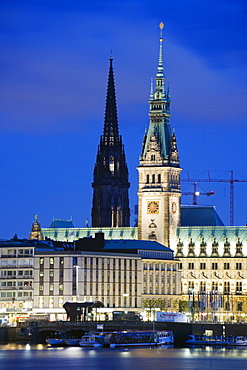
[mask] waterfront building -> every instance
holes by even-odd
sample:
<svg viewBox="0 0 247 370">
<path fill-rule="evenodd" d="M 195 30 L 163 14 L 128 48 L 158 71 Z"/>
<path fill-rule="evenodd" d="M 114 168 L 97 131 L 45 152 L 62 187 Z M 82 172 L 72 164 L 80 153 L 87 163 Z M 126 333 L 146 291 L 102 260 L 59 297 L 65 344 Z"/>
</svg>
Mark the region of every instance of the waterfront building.
<svg viewBox="0 0 247 370">
<path fill-rule="evenodd" d="M 46 251 L 51 249 L 49 243 L 43 241 L 35 240 L 20 239 L 15 235 L 13 239 L 0 241 L 0 315 L 4 316 L 6 315 L 12 321 L 16 321 L 21 317 L 25 317 L 31 313 L 33 308 L 33 296 L 34 274 L 33 272 L 35 251 L 39 250 Z"/>
<path fill-rule="evenodd" d="M 167 306 L 172 306 L 179 298 L 181 291 L 180 271 L 178 273 L 178 261 L 173 259 L 173 251 L 156 242 L 131 240 L 104 240 L 103 234 L 98 233 L 95 238 L 81 239 L 74 243 L 54 243 L 55 251 L 36 251 L 34 262 L 34 269 L 33 312 L 37 314 L 49 313 L 51 319 L 65 319 L 66 316 L 62 305 L 67 301 L 82 302 L 86 301 L 90 302 L 99 301 L 103 303 L 104 309 L 98 310 L 109 316 L 115 310 L 142 312 L 144 309 L 143 300 L 153 300 L 162 299 Z"/>
<path fill-rule="evenodd" d="M 198 319 L 206 319 L 217 321 L 245 321 L 247 312 L 247 228 L 244 226 L 240 227 L 228 226 L 194 226 L 192 227 L 182 227 L 178 228 L 178 238 L 176 256 L 180 260 L 179 269 L 182 274 L 182 296 L 181 300 L 188 301 L 193 298 L 195 305 L 191 308 L 191 312 L 196 315 Z"/>
<path fill-rule="evenodd" d="M 99 233 L 93 238 L 84 238 L 72 243 L 66 242 L 46 241 L 18 239 L 16 235 L 13 239 L 0 242 L 0 315 L 9 318 L 10 322 L 20 321 L 34 314 L 38 316 L 46 314 L 53 320 L 58 319 L 67 319 L 63 305 L 66 301 L 101 301 L 105 308 L 104 313 L 109 314 L 114 310 L 125 310 L 139 312 L 143 311 L 143 300 L 163 300 L 167 306 L 172 306 L 174 301 L 178 301 L 181 291 L 180 273 L 178 269 L 178 261 L 174 259 L 172 250 L 156 242 L 132 240 L 105 240 L 103 233 Z"/>
</svg>

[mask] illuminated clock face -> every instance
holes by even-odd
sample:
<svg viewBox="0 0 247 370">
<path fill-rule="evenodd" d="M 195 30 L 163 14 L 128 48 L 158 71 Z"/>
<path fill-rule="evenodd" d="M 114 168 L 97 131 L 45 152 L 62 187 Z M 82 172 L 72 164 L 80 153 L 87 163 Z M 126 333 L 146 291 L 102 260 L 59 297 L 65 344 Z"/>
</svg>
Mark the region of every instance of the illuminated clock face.
<svg viewBox="0 0 247 370">
<path fill-rule="evenodd" d="M 150 214 L 158 214 L 159 212 L 159 202 L 157 201 L 151 201 L 147 203 L 147 213 Z"/>
<path fill-rule="evenodd" d="M 172 202 L 172 207 L 171 205 L 172 211 L 172 212 L 174 215 L 177 211 L 177 206 L 176 202 Z"/>
</svg>

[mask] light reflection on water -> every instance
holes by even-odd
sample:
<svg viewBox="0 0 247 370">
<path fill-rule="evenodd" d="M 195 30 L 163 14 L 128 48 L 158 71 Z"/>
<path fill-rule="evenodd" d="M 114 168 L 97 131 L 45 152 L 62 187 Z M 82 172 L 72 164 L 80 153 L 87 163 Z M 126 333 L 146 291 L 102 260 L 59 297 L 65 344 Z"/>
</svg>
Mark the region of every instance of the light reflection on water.
<svg viewBox="0 0 247 370">
<path fill-rule="evenodd" d="M 226 347 L 228 348 L 206 346 L 202 347 L 196 347 L 178 348 L 170 346 L 165 346 L 161 348 L 151 348 L 111 349 L 107 348 L 99 349 L 80 348 L 76 347 L 60 348 L 56 348 L 48 347 L 44 344 L 27 344 L 10 343 L 6 344 L 0 344 L 0 370 L 17 368 L 23 370 L 35 368 L 45 370 L 64 369 L 73 370 L 77 369 L 84 370 L 96 370 L 100 369 L 113 370 L 130 370 L 134 369 L 149 370 L 164 369 L 168 370 L 172 369 L 195 370 L 201 369 L 205 370 L 210 369 L 224 370 L 233 369 L 237 366 L 238 370 L 247 369 L 247 347 Z"/>
</svg>

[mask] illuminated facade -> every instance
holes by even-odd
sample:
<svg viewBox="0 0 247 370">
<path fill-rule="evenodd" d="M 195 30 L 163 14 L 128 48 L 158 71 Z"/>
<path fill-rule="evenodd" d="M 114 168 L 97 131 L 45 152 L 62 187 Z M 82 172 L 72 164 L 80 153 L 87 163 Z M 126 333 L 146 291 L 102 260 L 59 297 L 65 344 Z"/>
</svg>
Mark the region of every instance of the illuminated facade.
<svg viewBox="0 0 247 370">
<path fill-rule="evenodd" d="M 106 241 L 100 246 L 97 240 L 100 236 L 96 236 L 94 245 L 86 250 L 79 250 L 44 252 L 40 251 L 36 253 L 34 261 L 34 301 L 33 310 L 37 313 L 49 313 L 51 319 L 65 319 L 63 304 L 68 301 L 87 302 L 100 301 L 105 305 L 101 312 L 108 314 L 115 310 L 123 310 L 141 312 L 143 308 L 143 299 L 165 299 L 167 306 L 172 306 L 174 301 L 178 301 L 181 291 L 180 271 L 178 273 L 178 261 L 173 259 L 173 253 L 170 249 L 153 242 L 131 241 Z M 76 249 L 81 247 L 77 244 Z"/>
<path fill-rule="evenodd" d="M 34 275 L 33 271 L 34 263 L 34 257 L 36 249 L 49 250 L 50 246 L 43 242 L 35 240 L 18 239 L 16 235 L 13 239 L 0 242 L 0 315 L 7 315 L 11 321 L 16 321 L 20 317 L 25 317 L 32 311 L 33 305 L 33 295 Z"/>
<path fill-rule="evenodd" d="M 144 138 L 142 152 L 138 168 L 139 176 L 138 199 L 138 239 L 145 240 L 156 240 L 165 245 L 174 249 L 176 238 L 176 231 L 180 221 L 180 199 L 181 195 L 180 184 L 180 173 L 181 171 L 178 154 L 176 137 L 174 133 L 172 134 L 170 126 L 170 97 L 169 90 L 166 91 L 165 84 L 165 78 L 163 70 L 163 64 L 162 47 L 163 43 L 162 34 L 162 29 L 164 25 L 161 22 L 160 27 L 161 31 L 158 70 L 156 75 L 155 92 L 151 86 L 149 105 L 149 110 L 150 122 L 148 131 Z"/>
</svg>

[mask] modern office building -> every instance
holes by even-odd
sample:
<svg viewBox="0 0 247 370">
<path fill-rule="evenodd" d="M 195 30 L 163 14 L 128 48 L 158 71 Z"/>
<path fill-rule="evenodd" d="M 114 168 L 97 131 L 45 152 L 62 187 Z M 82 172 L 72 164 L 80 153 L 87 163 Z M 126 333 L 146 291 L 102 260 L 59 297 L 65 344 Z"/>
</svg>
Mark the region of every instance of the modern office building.
<svg viewBox="0 0 247 370">
<path fill-rule="evenodd" d="M 9 317 L 10 322 L 15 321 L 22 317 L 26 317 L 32 312 L 33 308 L 34 269 L 34 257 L 37 250 L 47 251 L 52 249 L 49 243 L 43 241 L 35 240 L 19 239 L 15 235 L 13 239 L 0 241 L 0 315 Z"/>
<path fill-rule="evenodd" d="M 169 249 L 156 242 L 131 240 L 104 240 L 103 234 L 98 233 L 95 238 L 81 239 L 74 244 L 54 243 L 56 250 L 52 251 L 37 251 L 34 260 L 34 270 L 33 311 L 40 314 L 49 313 L 51 319 L 65 319 L 63 304 L 68 301 L 81 302 L 85 301 L 89 302 L 100 301 L 105 307 L 98 311 L 109 317 L 113 311 L 119 310 L 140 312 L 144 311 L 143 299 L 162 299 L 168 307 L 172 307 L 174 303 L 178 301 L 181 291 L 180 271 L 178 273 L 178 261 L 173 258 L 173 252 Z M 64 249 L 60 248 L 64 244 Z"/>
</svg>

